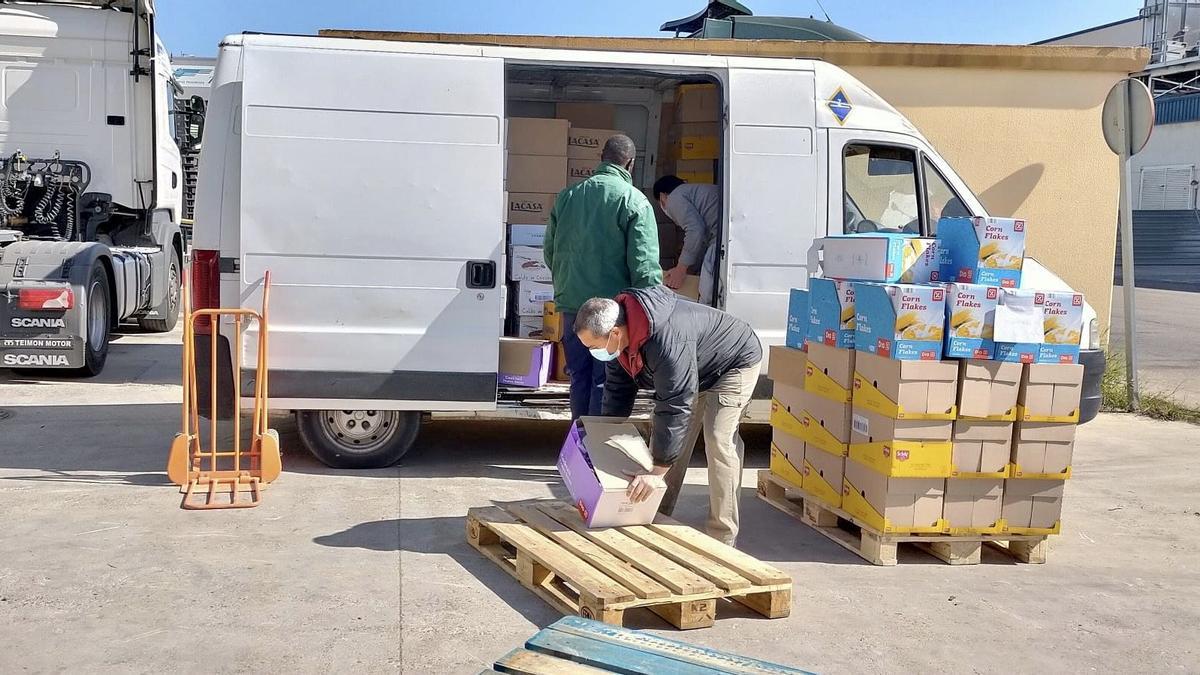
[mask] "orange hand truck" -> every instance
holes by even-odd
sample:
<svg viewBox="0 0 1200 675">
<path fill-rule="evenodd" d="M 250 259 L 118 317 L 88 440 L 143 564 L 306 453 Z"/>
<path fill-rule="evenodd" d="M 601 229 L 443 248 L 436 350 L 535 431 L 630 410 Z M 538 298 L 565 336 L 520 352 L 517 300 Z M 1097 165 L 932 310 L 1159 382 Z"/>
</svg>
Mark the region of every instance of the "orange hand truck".
<svg viewBox="0 0 1200 675">
<path fill-rule="evenodd" d="M 185 271 L 181 292 L 184 304 L 182 429 L 171 443 L 167 469 L 169 479 L 180 487 L 184 494 L 181 507 L 187 509 L 249 508 L 261 504 L 261 490 L 281 473 L 280 445 L 277 431 L 267 428 L 268 418 L 268 302 L 271 275 L 268 270 L 262 279 L 262 313 L 243 308 L 231 309 L 220 308 L 191 310 L 188 279 Z M 217 396 L 218 370 L 217 347 L 221 317 L 227 317 L 233 324 L 233 389 L 232 450 L 220 450 L 217 415 L 219 409 Z M 207 316 L 211 337 L 211 418 L 208 447 L 204 448 L 201 440 L 194 341 L 196 321 Z M 258 329 L 254 398 L 249 448 L 243 448 L 241 436 L 241 397 L 242 339 L 245 329 L 256 322 Z"/>
</svg>

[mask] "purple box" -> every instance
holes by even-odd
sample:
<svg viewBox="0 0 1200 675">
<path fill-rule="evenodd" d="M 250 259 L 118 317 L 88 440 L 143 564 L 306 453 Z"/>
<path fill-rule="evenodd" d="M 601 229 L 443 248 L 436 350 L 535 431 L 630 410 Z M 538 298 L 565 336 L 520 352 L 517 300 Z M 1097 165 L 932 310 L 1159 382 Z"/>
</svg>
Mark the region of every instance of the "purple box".
<svg viewBox="0 0 1200 675">
<path fill-rule="evenodd" d="M 625 497 L 629 481 L 625 472 L 643 473 L 652 467 L 651 455 L 648 447 L 634 426 L 625 421 L 608 418 L 582 417 L 573 424 L 560 452 L 557 467 L 572 497 L 573 502 L 588 527 L 606 527 L 647 524 L 652 523 L 666 490 L 665 482 L 656 477 L 656 487 L 650 498 L 635 505 Z"/>
<path fill-rule="evenodd" d="M 543 340 L 512 338 L 500 338 L 498 381 L 501 385 L 538 388 L 546 384 L 553 364 L 551 343 Z"/>
</svg>

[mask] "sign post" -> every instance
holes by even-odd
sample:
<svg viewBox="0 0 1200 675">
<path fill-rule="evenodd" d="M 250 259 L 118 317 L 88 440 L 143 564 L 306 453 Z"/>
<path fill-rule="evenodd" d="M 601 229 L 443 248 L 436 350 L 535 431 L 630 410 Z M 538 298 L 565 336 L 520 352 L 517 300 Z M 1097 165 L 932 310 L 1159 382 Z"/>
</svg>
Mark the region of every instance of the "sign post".
<svg viewBox="0 0 1200 675">
<path fill-rule="evenodd" d="M 1133 230 L 1131 197 L 1132 187 L 1129 166 L 1129 158 L 1144 148 L 1149 139 L 1154 123 L 1154 106 L 1153 99 L 1146 85 L 1139 80 L 1127 78 L 1114 85 L 1107 96 L 1103 106 L 1102 123 L 1105 140 L 1112 151 L 1118 155 L 1120 168 L 1119 213 L 1119 225 L 1122 244 L 1122 279 L 1126 360 L 1126 384 L 1130 410 L 1136 410 L 1140 405 L 1137 381 L 1137 364 L 1135 326 L 1135 282 Z"/>
</svg>

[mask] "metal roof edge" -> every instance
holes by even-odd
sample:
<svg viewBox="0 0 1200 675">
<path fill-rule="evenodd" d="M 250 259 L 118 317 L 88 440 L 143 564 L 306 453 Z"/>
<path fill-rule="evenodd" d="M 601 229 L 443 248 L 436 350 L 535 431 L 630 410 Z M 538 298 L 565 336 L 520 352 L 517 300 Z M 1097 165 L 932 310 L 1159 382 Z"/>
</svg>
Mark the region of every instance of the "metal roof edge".
<svg viewBox="0 0 1200 675">
<path fill-rule="evenodd" d="M 820 59 L 841 66 L 894 66 L 945 67 L 1032 70 L 1137 72 L 1145 68 L 1149 58 L 1149 50 L 1142 47 L 1100 47 L 1049 45 L 997 45 L 826 41 L 709 39 L 641 37 L 593 37 L 415 32 L 341 29 L 321 29 L 317 35 L 324 37 L 393 41 L 607 51 L 651 52 L 735 56 Z"/>
</svg>

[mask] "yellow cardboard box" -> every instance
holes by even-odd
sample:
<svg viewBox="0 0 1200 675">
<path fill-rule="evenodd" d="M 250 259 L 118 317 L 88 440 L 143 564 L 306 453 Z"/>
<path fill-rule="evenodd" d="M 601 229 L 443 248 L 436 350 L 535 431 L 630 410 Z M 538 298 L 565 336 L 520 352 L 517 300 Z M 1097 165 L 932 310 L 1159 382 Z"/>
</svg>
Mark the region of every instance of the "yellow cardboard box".
<svg viewBox="0 0 1200 675">
<path fill-rule="evenodd" d="M 845 461 L 843 485 L 842 509 L 877 533 L 943 533 L 947 528 L 943 516 L 944 496 L 946 483 L 945 479 L 891 477 L 883 475 L 852 459 Z"/>
</svg>

